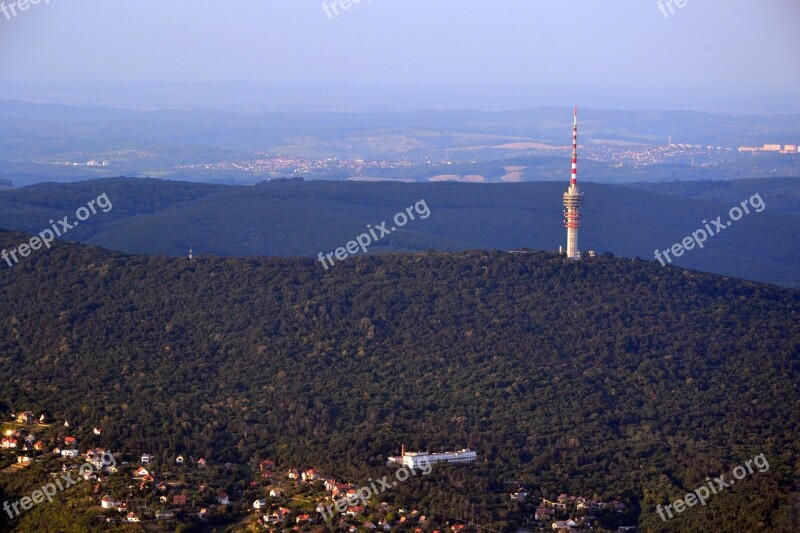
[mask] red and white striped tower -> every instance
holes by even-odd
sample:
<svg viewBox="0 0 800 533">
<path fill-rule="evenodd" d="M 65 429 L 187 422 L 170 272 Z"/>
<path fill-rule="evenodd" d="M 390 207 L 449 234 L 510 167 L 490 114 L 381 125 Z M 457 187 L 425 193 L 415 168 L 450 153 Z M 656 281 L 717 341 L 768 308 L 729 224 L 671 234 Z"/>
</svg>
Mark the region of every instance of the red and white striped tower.
<svg viewBox="0 0 800 533">
<path fill-rule="evenodd" d="M 565 226 L 567 229 L 567 258 L 576 260 L 580 259 L 580 253 L 578 247 L 578 230 L 580 227 L 580 207 L 583 201 L 583 194 L 579 189 L 577 182 L 577 107 L 574 111 L 573 140 L 572 159 L 572 165 L 570 185 L 568 191 L 563 194 L 563 204 L 565 208 Z"/>
</svg>

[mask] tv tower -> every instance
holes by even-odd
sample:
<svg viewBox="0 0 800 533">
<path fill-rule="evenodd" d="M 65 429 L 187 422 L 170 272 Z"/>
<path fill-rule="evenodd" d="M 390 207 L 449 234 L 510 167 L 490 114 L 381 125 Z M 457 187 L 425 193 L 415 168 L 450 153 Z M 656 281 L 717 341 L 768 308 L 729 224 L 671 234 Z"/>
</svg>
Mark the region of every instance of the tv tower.
<svg viewBox="0 0 800 533">
<path fill-rule="evenodd" d="M 567 258 L 575 260 L 580 260 L 580 252 L 578 248 L 578 230 L 580 227 L 580 210 L 583 200 L 583 194 L 579 189 L 577 182 L 577 106 L 574 111 L 572 162 L 571 178 L 569 189 L 563 196 L 563 204 L 565 208 L 565 226 L 567 229 Z"/>
</svg>

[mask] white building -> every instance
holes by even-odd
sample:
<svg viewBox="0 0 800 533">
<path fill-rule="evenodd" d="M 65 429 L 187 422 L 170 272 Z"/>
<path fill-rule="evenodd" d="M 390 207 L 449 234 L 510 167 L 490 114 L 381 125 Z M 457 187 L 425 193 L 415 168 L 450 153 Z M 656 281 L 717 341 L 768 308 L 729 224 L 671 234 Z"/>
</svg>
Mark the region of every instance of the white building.
<svg viewBox="0 0 800 533">
<path fill-rule="evenodd" d="M 253 502 L 253 508 L 258 509 L 263 509 L 267 508 L 267 501 L 263 499 L 259 499 Z"/>
<path fill-rule="evenodd" d="M 412 452 L 403 452 L 403 456 L 390 458 L 389 462 L 401 463 L 406 466 L 415 469 L 424 469 L 428 465 L 441 462 L 453 464 L 461 464 L 473 462 L 477 460 L 477 456 L 476 452 L 468 449 L 464 449 L 454 452 L 430 453 L 426 451 Z"/>
<path fill-rule="evenodd" d="M 80 456 L 80 452 L 78 450 L 74 449 L 64 449 L 66 450 L 61 450 L 61 456 L 64 457 L 73 458 L 77 458 Z"/>
</svg>

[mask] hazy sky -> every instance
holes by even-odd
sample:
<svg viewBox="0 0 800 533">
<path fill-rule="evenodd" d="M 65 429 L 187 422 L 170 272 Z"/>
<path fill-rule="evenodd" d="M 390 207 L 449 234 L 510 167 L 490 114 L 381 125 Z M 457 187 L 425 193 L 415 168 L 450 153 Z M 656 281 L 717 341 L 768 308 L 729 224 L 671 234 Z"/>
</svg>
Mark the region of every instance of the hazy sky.
<svg viewBox="0 0 800 533">
<path fill-rule="evenodd" d="M 51 0 L 43 0 L 9 19 L 0 11 L 0 81 L 125 81 L 206 82 L 229 81 L 283 82 L 475 82 L 573 85 L 583 87 L 668 87 L 672 90 L 699 88 L 719 90 L 721 98 L 739 91 L 800 91 L 800 0 L 692 0 L 665 18 L 655 0 L 364 0 L 330 18 L 317 0 Z"/>
</svg>

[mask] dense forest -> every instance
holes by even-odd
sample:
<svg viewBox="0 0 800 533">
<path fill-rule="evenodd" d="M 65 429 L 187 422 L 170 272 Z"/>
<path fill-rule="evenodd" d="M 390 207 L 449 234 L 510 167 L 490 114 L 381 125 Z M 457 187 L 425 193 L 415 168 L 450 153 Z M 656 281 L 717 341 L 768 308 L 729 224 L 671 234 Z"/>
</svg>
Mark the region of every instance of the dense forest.
<svg viewBox="0 0 800 533">
<path fill-rule="evenodd" d="M 467 516 L 495 531 L 515 531 L 526 518 L 508 504 L 508 482 L 523 484 L 539 498 L 568 493 L 623 501 L 643 531 L 797 531 L 800 523 L 800 380 L 800 295 L 796 291 L 607 255 L 576 263 L 555 254 L 487 252 L 387 254 L 349 259 L 325 272 L 313 259 L 201 257 L 197 260 L 126 255 L 77 244 L 59 243 L 47 252 L 36 252 L 12 268 L 0 267 L 0 409 L 5 416 L 25 410 L 48 413 L 57 423 L 68 419 L 77 438 L 133 455 L 148 451 L 166 459 L 181 454 L 247 465 L 269 456 L 281 464 L 312 465 L 357 481 L 369 478 L 401 447 L 438 451 L 471 447 L 480 459 L 471 467 L 436 470 L 418 490 L 400 496 L 453 516 Z M 762 452 L 771 466 L 665 524 L 655 515 L 655 505 L 667 503 Z M 17 477 L 0 474 L 0 497 L 17 498 L 41 482 L 34 469 Z M 27 239 L 23 234 L 0 232 L 0 247 L 11 248 Z M 69 512 L 55 504 L 36 512 L 62 514 Z M 101 436 L 90 435 L 95 425 L 104 428 Z"/>
<path fill-rule="evenodd" d="M 65 184 L 44 184 L 0 192 L 0 228 L 36 234 L 48 226 L 47 221 L 74 215 L 76 209 L 104 193 L 114 207 L 107 212 L 99 212 L 68 233 L 68 239 L 134 254 L 185 256 L 191 245 L 196 253 L 223 256 L 247 256 L 254 255 L 316 257 L 319 252 L 330 252 L 383 221 L 389 221 L 397 212 L 424 199 L 431 210 L 430 217 L 410 223 L 373 244 L 368 253 L 502 249 L 556 250 L 564 243 L 562 199 L 565 181 L 497 184 L 429 183 L 272 182 L 254 186 L 220 186 L 155 180 L 114 178 Z M 581 182 L 586 199 L 582 212 L 581 244 L 588 250 L 654 260 L 654 250 L 667 248 L 703 226 L 702 221 L 721 216 L 724 222 L 730 208 L 758 193 L 766 206 L 761 213 L 753 212 L 707 242 L 703 250 L 684 254 L 676 263 L 687 268 L 800 288 L 800 249 L 794 245 L 800 226 L 796 198 L 800 198 L 799 178 L 768 178 L 730 182 L 676 183 L 631 187 Z"/>
</svg>

